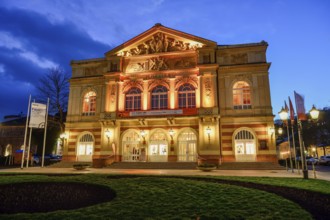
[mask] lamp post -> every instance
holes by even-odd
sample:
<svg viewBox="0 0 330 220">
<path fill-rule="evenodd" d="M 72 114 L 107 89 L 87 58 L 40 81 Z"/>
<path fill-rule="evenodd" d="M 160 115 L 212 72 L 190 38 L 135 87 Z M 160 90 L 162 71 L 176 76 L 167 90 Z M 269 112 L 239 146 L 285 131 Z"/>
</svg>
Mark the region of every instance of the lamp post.
<svg viewBox="0 0 330 220">
<path fill-rule="evenodd" d="M 285 124 L 287 128 L 287 133 L 289 149 L 290 162 L 290 166 L 293 174 L 294 171 L 292 161 L 291 145 L 290 140 L 289 132 L 288 117 L 288 110 L 283 108 L 283 106 L 281 110 L 279 113 L 280 119 L 282 120 L 283 124 Z"/>
</svg>

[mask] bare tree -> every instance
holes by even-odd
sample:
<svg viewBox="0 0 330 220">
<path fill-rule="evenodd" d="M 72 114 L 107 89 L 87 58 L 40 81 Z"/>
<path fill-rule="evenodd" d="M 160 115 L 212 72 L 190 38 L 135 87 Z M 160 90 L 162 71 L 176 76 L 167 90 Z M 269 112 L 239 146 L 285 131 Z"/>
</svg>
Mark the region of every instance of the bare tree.
<svg viewBox="0 0 330 220">
<path fill-rule="evenodd" d="M 65 131 L 64 130 L 65 113 L 67 109 L 68 102 L 69 88 L 69 81 L 70 77 L 64 70 L 59 67 L 51 68 L 47 74 L 40 78 L 37 88 L 39 92 L 40 99 L 45 100 L 50 99 L 49 108 L 49 112 L 58 115 L 58 123 L 60 124 L 61 132 Z"/>
</svg>

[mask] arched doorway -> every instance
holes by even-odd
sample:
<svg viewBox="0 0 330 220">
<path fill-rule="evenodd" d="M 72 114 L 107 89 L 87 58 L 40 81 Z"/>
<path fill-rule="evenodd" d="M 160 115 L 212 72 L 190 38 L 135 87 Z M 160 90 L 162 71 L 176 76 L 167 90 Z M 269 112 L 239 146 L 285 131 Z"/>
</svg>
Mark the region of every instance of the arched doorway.
<svg viewBox="0 0 330 220">
<path fill-rule="evenodd" d="M 155 131 L 150 138 L 149 145 L 149 155 L 148 157 L 150 162 L 167 162 L 168 158 L 168 145 L 167 138 L 166 134 L 162 131 L 160 130 Z"/>
<path fill-rule="evenodd" d="M 234 140 L 235 144 L 235 151 L 236 161 L 245 162 L 251 162 L 256 160 L 256 144 L 255 137 L 252 132 L 251 132 L 247 130 L 240 130 L 240 131 L 236 133 Z"/>
<path fill-rule="evenodd" d="M 179 151 L 178 154 L 178 161 L 183 162 L 192 162 L 196 161 L 197 157 L 196 158 L 197 139 L 196 134 L 193 132 L 188 130 L 181 133 L 178 138 Z"/>
<path fill-rule="evenodd" d="M 82 135 L 79 140 L 77 150 L 77 161 L 86 162 L 91 162 L 92 160 L 93 153 L 94 149 L 94 139 L 92 135 L 92 134 L 87 133 L 83 135 Z"/>
<path fill-rule="evenodd" d="M 140 138 L 139 134 L 135 131 L 129 131 L 125 134 L 124 135 L 122 141 L 122 161 L 131 162 L 145 161 L 146 159 L 146 157 L 145 148 L 140 145 Z"/>
</svg>

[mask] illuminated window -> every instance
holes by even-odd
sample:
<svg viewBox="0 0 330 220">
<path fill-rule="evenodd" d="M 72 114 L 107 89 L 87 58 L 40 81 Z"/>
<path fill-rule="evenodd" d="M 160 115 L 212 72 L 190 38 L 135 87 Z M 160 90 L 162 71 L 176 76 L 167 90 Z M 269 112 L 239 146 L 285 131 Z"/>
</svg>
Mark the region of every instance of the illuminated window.
<svg viewBox="0 0 330 220">
<path fill-rule="evenodd" d="M 195 108 L 196 106 L 195 89 L 191 84 L 184 84 L 179 88 L 178 95 L 179 108 Z"/>
<path fill-rule="evenodd" d="M 152 101 L 151 106 L 152 109 L 167 109 L 168 107 L 168 91 L 166 87 L 162 86 L 157 86 L 152 90 L 152 94 L 151 101 Z"/>
<path fill-rule="evenodd" d="M 83 115 L 95 115 L 96 107 L 96 93 L 92 91 L 91 91 L 87 93 L 86 93 L 84 97 L 83 104 Z"/>
<path fill-rule="evenodd" d="M 250 87 L 248 83 L 244 81 L 239 81 L 235 83 L 233 87 L 233 103 L 234 109 L 251 109 L 251 96 Z"/>
<path fill-rule="evenodd" d="M 125 110 L 128 111 L 137 110 L 141 110 L 141 90 L 140 90 L 137 88 L 132 88 L 126 93 L 125 104 Z"/>
</svg>

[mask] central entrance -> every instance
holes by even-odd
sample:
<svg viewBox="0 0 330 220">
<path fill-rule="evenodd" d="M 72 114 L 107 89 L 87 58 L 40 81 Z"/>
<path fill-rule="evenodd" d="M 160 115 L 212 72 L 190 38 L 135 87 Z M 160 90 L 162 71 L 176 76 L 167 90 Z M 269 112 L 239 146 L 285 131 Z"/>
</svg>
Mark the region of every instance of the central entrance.
<svg viewBox="0 0 330 220">
<path fill-rule="evenodd" d="M 186 131 L 186 132 L 181 133 L 178 139 L 179 147 L 178 161 L 183 162 L 195 162 L 197 158 L 196 152 L 197 138 L 194 132 L 190 131 Z"/>
<path fill-rule="evenodd" d="M 159 130 L 157 130 L 150 138 L 148 154 L 149 154 L 148 159 L 149 157 L 149 162 L 167 162 L 168 160 L 168 144 L 167 140 L 166 135 L 163 131 Z"/>
</svg>

